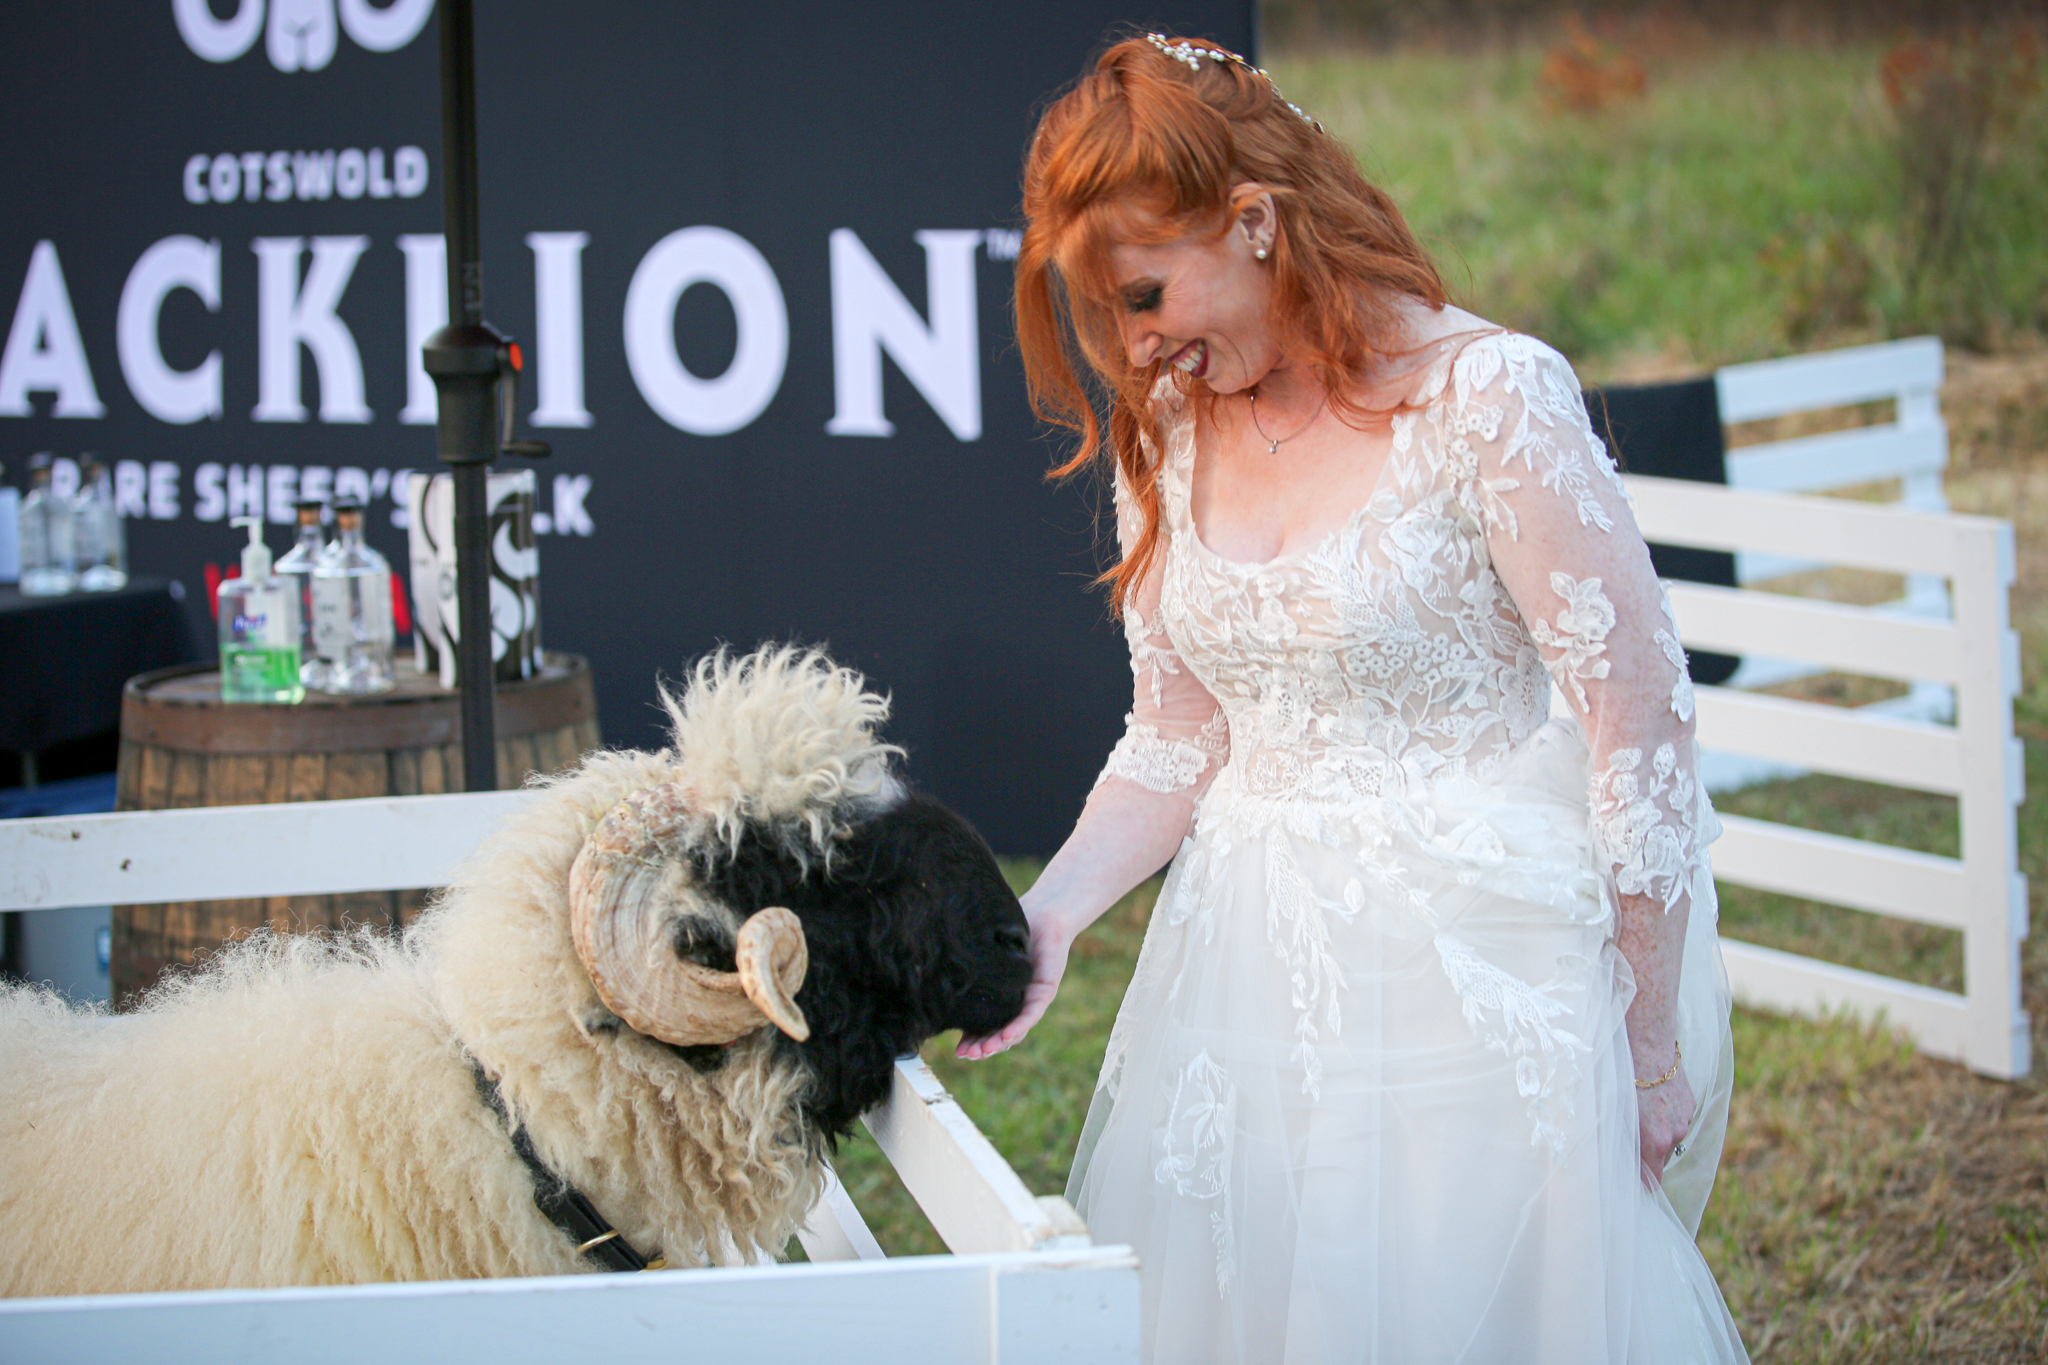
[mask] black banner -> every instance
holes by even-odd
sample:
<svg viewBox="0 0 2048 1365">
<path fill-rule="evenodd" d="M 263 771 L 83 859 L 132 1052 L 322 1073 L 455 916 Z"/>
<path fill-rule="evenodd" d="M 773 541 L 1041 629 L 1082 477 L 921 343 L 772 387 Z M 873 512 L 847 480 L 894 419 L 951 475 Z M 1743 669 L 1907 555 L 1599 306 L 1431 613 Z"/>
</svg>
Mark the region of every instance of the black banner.
<svg viewBox="0 0 2048 1365">
<path fill-rule="evenodd" d="M 719 642 L 819 641 L 893 693 L 912 778 L 961 807 L 1004 852 L 1050 851 L 1070 822 L 1129 702 L 1127 663 L 1090 578 L 1108 553 L 1094 493 L 1042 483 L 1053 450 L 1028 416 L 1007 315 L 1021 156 L 1037 111 L 1118 24 L 1133 19 L 1251 49 L 1249 0 L 1173 0 L 1170 15 L 1133 14 L 1097 0 L 1043 0 L 1035 5 L 615 3 L 567 7 L 513 0 L 480 6 L 476 21 L 486 315 L 527 346 L 526 421 L 558 454 L 537 468 L 544 644 L 592 658 L 609 742 L 657 743 L 654 680 Z M 0 21 L 10 211 L 0 225 L 0 307 L 12 307 L 0 367 L 0 456 L 18 485 L 30 452 L 95 453 L 114 470 L 136 571 L 177 577 L 206 639 L 205 566 L 233 563 L 240 538 L 226 518 L 263 509 L 282 552 L 295 496 L 355 493 L 371 501 L 371 542 L 406 573 L 403 470 L 434 468 L 433 391 L 417 364 L 419 342 L 444 316 L 435 27 L 427 0 L 149 0 L 131 5 L 16 5 Z"/>
</svg>

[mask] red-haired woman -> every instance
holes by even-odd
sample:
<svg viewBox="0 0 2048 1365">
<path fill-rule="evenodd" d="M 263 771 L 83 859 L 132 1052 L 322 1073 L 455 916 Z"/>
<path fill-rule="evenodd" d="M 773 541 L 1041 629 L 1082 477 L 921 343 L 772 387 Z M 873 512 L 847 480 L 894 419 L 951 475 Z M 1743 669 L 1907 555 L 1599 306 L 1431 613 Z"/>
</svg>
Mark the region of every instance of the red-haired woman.
<svg viewBox="0 0 2048 1365">
<path fill-rule="evenodd" d="M 1043 117 L 1028 157 L 1016 303 L 1021 349 L 1038 409 L 1081 433 L 1072 471 L 1099 457 L 1113 465 L 1122 561 L 1110 576 L 1137 677 L 1132 715 L 1073 833 L 1026 899 L 1038 968 L 1025 1013 L 998 1034 L 961 1045 L 981 1057 L 1017 1043 L 1052 1001 L 1074 936 L 1170 857 L 1173 861 L 1112 1037 L 1068 1190 L 1098 1237 L 1139 1249 L 1152 1361 L 1692 1363 L 1746 1358 L 1712 1276 L 1692 1241 L 1719 1156 L 1732 1069 L 1708 846 L 1718 827 L 1696 777 L 1692 691 L 1671 615 L 1612 464 L 1590 431 L 1572 368 L 1552 349 L 1449 306 L 1439 277 L 1388 198 L 1258 70 L 1215 46 L 1154 35 L 1119 43 Z"/>
</svg>

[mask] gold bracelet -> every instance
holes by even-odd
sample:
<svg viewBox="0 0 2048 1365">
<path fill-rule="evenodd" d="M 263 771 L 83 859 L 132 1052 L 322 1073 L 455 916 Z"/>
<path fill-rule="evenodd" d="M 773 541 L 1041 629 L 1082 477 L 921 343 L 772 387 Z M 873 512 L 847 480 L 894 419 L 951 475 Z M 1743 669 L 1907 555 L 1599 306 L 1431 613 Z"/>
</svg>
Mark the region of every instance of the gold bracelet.
<svg viewBox="0 0 2048 1365">
<path fill-rule="evenodd" d="M 1637 1088 L 1644 1090 L 1656 1088 L 1665 1084 L 1676 1076 L 1682 1064 L 1683 1059 L 1682 1048 L 1674 1038 L 1674 1060 L 1670 1067 L 1654 1081 L 1635 1079 L 1634 1083 Z"/>
</svg>

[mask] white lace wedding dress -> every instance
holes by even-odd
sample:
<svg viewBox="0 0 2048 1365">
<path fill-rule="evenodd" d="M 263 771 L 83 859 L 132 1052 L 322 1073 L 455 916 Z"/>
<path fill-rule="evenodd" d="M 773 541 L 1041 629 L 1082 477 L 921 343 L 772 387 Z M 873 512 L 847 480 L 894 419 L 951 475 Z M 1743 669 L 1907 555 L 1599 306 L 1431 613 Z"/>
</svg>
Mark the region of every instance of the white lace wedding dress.
<svg viewBox="0 0 2048 1365">
<path fill-rule="evenodd" d="M 1129 1242 L 1140 1252 L 1151 1361 L 1322 1362 L 1725 1362 L 1747 1357 L 1693 1236 L 1720 1156 L 1732 1067 L 1708 845 L 1719 827 L 1694 777 L 1693 698 L 1670 613 L 1612 465 L 1589 429 L 1575 376 L 1561 356 L 1528 336 L 1496 334 L 1441 343 L 1394 428 L 1392 451 L 1371 499 L 1318 543 L 1263 564 L 1232 563 L 1203 545 L 1189 509 L 1194 421 L 1163 382 L 1162 547 L 1126 616 L 1138 703 L 1101 780 L 1200 799 L 1162 892 L 1110 1042 L 1068 1190 L 1099 1242 Z M 1614 940 L 1617 891 L 1691 908 L 1680 989 L 1680 1044 L 1700 1115 L 1658 1192 L 1643 1185 L 1625 1013 L 1635 987 Z M 1119 525 L 1128 549 L 1138 525 L 1121 488 Z M 1549 715 L 1554 678 L 1572 714 Z"/>
</svg>

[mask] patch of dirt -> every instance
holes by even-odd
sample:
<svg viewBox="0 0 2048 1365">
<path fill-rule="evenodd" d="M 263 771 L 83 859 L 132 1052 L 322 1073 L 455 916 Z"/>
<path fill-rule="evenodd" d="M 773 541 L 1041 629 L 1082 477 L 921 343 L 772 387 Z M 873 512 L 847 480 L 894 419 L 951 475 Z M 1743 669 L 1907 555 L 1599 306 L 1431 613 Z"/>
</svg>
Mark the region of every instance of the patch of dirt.
<svg viewBox="0 0 2048 1365">
<path fill-rule="evenodd" d="M 2048 346 L 2010 354 L 1985 356 L 1950 350 L 1941 404 L 1950 432 L 1952 472 L 1961 473 L 1984 469 L 2034 465 L 2048 458 Z"/>
</svg>

